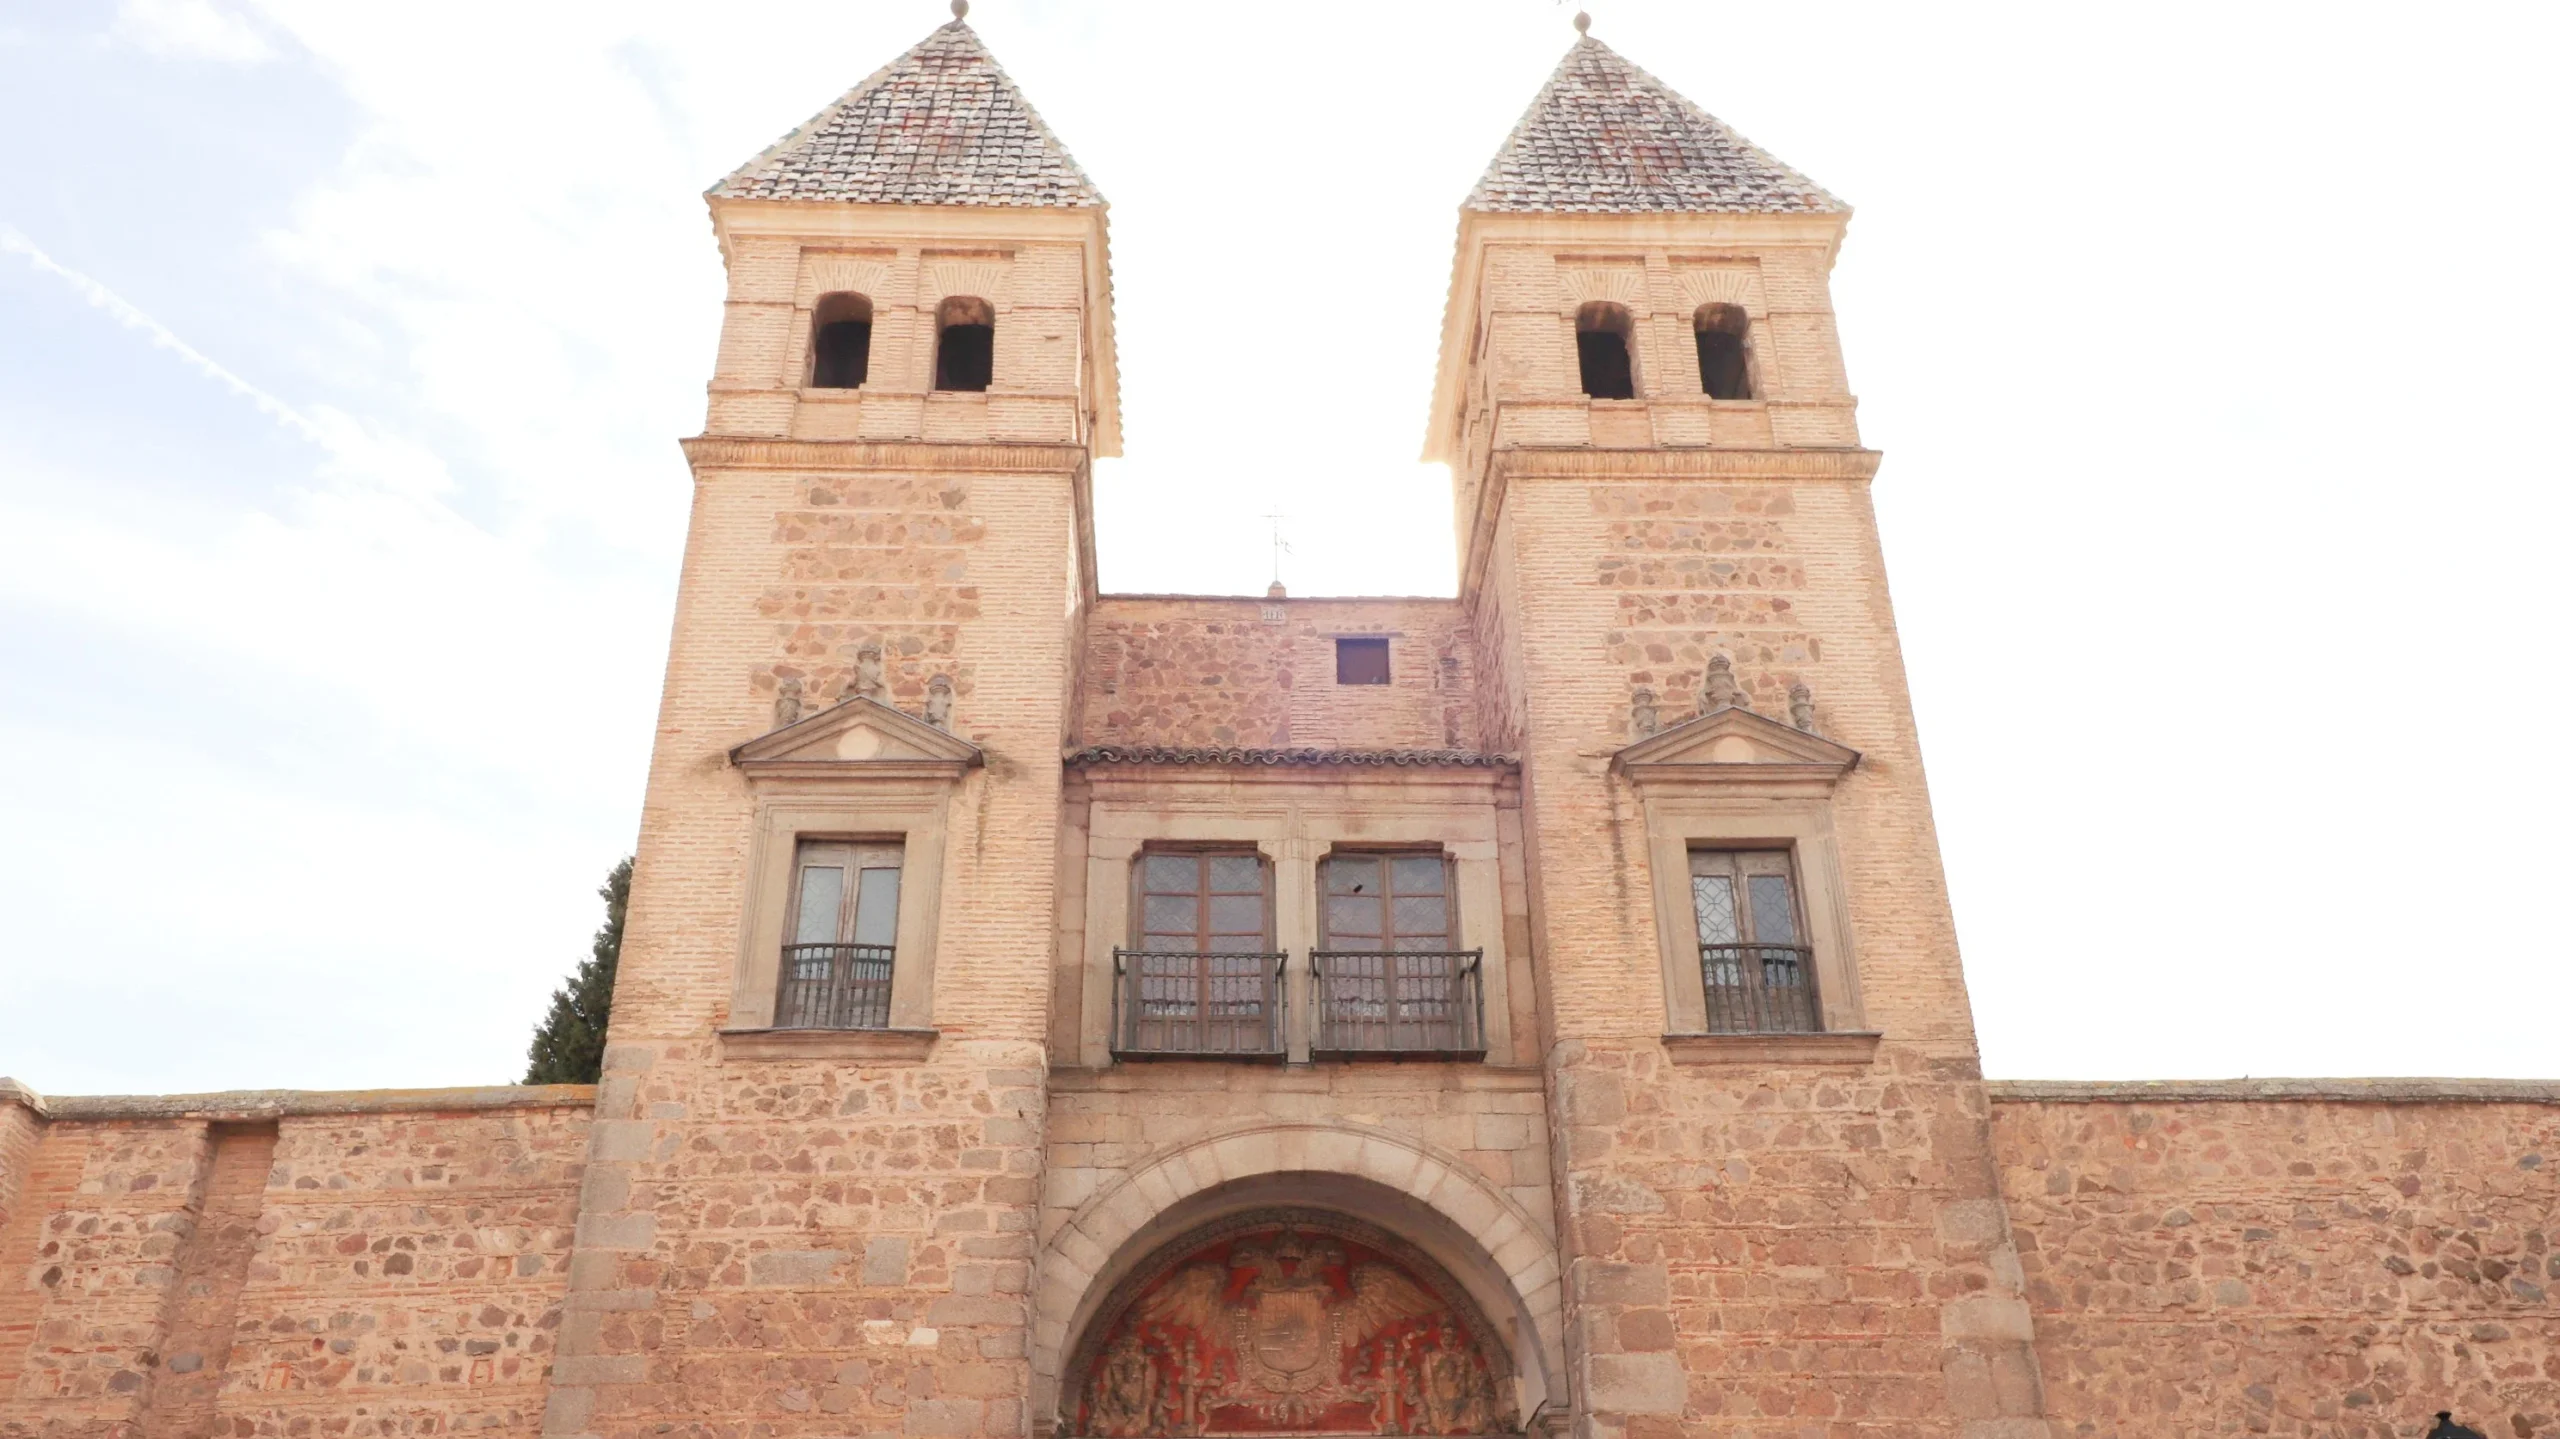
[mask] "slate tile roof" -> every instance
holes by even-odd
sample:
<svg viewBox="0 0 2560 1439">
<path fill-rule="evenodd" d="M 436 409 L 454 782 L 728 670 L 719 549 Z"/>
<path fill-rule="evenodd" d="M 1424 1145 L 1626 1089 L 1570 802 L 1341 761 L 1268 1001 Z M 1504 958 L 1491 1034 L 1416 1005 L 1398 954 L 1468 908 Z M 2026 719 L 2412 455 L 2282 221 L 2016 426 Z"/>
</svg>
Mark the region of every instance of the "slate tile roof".
<svg viewBox="0 0 2560 1439">
<path fill-rule="evenodd" d="M 1497 212 L 1640 213 L 1645 212 L 1841 212 L 1849 207 L 1605 45 L 1586 35 L 1571 48 L 1464 204 L 1467 209 Z"/>
<path fill-rule="evenodd" d="M 1104 205 L 1102 196 L 964 21 L 955 18 L 711 189 L 714 196 L 757 199 L 980 206 L 1093 207 Z"/>
</svg>

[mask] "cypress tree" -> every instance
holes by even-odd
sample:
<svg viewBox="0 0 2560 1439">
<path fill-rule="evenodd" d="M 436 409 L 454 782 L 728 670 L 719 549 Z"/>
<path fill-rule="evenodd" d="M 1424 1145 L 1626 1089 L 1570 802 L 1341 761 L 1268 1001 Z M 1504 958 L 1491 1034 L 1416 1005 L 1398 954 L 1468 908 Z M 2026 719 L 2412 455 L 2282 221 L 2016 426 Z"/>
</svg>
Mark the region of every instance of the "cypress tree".
<svg viewBox="0 0 2560 1439">
<path fill-rule="evenodd" d="M 606 920 L 595 936 L 590 957 L 581 961 L 564 986 L 554 992 L 550 1008 L 530 1044 L 525 1084 L 594 1083 L 599 1080 L 634 863 L 628 856 L 615 866 L 598 893 L 606 902 Z"/>
</svg>

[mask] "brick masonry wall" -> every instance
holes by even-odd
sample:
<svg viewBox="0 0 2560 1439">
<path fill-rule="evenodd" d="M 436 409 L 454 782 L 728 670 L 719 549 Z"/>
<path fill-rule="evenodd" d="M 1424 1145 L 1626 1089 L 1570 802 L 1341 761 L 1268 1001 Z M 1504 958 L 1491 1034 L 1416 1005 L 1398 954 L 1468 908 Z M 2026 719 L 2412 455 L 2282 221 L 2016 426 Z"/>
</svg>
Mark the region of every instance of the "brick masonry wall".
<svg viewBox="0 0 2560 1439">
<path fill-rule="evenodd" d="M 1478 654 L 1457 601 L 1427 599 L 1288 599 L 1108 596 L 1097 603 L 1086 626 L 1081 740 L 1090 744 L 1193 746 L 1464 749 L 1480 747 L 1473 683 Z M 1337 684 L 1335 638 L 1347 635 L 1389 636 L 1391 681 L 1385 686 Z"/>
<path fill-rule="evenodd" d="M 2051 1416 L 2057 1433 L 2113 1436 L 2268 1435 L 2355 1439 L 2416 1435 L 2443 1409 L 2494 1439 L 2528 1439 L 2560 1431 L 2560 1088 L 2545 1086 L 2539 1102 L 2494 1102 L 2494 1084 L 2467 1100 L 2382 1093 L 2358 1103 L 2353 1082 L 2323 1086 L 2330 1098 L 2281 1098 L 2239 1083 L 2227 1099 L 2180 1093 L 2181 1086 L 2000 1085 L 1993 1127 L 2003 1185 L 2036 1322 Z"/>
<path fill-rule="evenodd" d="M 590 1091 L 466 1091 L 449 1111 L 413 1097 L 386 1111 L 379 1096 L 241 1096 L 211 1109 L 185 1100 L 57 1100 L 26 1174 L 22 1209 L 0 1233 L 0 1435 L 141 1435 L 145 1438 L 534 1432 L 567 1272 Z"/>
<path fill-rule="evenodd" d="M 1076 586 L 1070 537 L 1079 455 L 1033 446 L 802 447 L 697 451 L 698 491 L 634 890 L 550 1433 L 624 1436 L 749 1417 L 766 1434 L 896 1431 L 943 1436 L 1022 1432 L 1027 1384 L 1027 1296 L 1036 1200 L 1068 645 Z M 836 1063 L 734 1055 L 723 1048 L 748 904 L 746 861 L 757 796 L 724 751 L 771 728 L 777 677 L 801 676 L 813 709 L 835 700 L 869 640 L 884 643 L 890 703 L 918 711 L 932 674 L 956 679 L 955 731 L 983 748 L 988 762 L 949 793 L 930 1023 L 941 1033 L 922 1062 Z"/>
</svg>

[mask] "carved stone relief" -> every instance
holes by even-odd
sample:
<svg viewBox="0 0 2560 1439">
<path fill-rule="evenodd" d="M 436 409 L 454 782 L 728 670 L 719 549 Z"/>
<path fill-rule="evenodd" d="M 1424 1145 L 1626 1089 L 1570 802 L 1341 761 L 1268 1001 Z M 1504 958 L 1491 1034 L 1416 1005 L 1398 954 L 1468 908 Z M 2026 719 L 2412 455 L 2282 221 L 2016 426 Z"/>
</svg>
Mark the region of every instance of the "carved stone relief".
<svg viewBox="0 0 2560 1439">
<path fill-rule="evenodd" d="M 1069 1422 L 1071 1433 L 1105 1439 L 1225 1435 L 1492 1435 L 1518 1432 L 1509 1365 L 1465 1295 L 1429 1261 L 1374 1227 L 1317 1211 L 1285 1210 L 1244 1215 L 1178 1241 L 1121 1287 L 1081 1346 Z"/>
</svg>

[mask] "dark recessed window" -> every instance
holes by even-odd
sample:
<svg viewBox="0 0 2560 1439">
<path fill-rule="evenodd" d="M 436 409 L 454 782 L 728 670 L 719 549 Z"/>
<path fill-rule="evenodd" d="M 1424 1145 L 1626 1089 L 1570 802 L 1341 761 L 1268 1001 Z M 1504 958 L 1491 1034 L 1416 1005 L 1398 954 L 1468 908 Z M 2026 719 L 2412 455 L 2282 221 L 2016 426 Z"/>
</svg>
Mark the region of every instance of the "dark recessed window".
<svg viewBox="0 0 2560 1439">
<path fill-rule="evenodd" d="M 983 299 L 956 296 L 944 299 L 938 309 L 938 331 L 935 364 L 935 390 L 981 392 L 991 387 L 993 357 L 993 315 L 991 306 Z"/>
<path fill-rule="evenodd" d="M 1597 399 L 1631 399 L 1635 397 L 1630 342 L 1633 321 L 1625 307 L 1603 301 L 1584 304 L 1576 318 L 1576 338 L 1581 381 L 1586 396 Z"/>
<path fill-rule="evenodd" d="M 1732 400 L 1752 398 L 1747 350 L 1748 316 L 1738 305 L 1715 303 L 1700 307 L 1695 318 L 1696 341 L 1703 391 L 1712 398 Z"/>
<path fill-rule="evenodd" d="M 850 292 L 833 292 L 820 297 L 813 309 L 809 385 L 813 388 L 858 388 L 866 382 L 873 320 L 872 304 L 866 296 Z"/>
<path fill-rule="evenodd" d="M 1366 684 L 1388 684 L 1391 680 L 1389 642 L 1385 637 L 1345 637 L 1336 639 L 1337 659 L 1337 683 L 1345 685 Z"/>
</svg>

